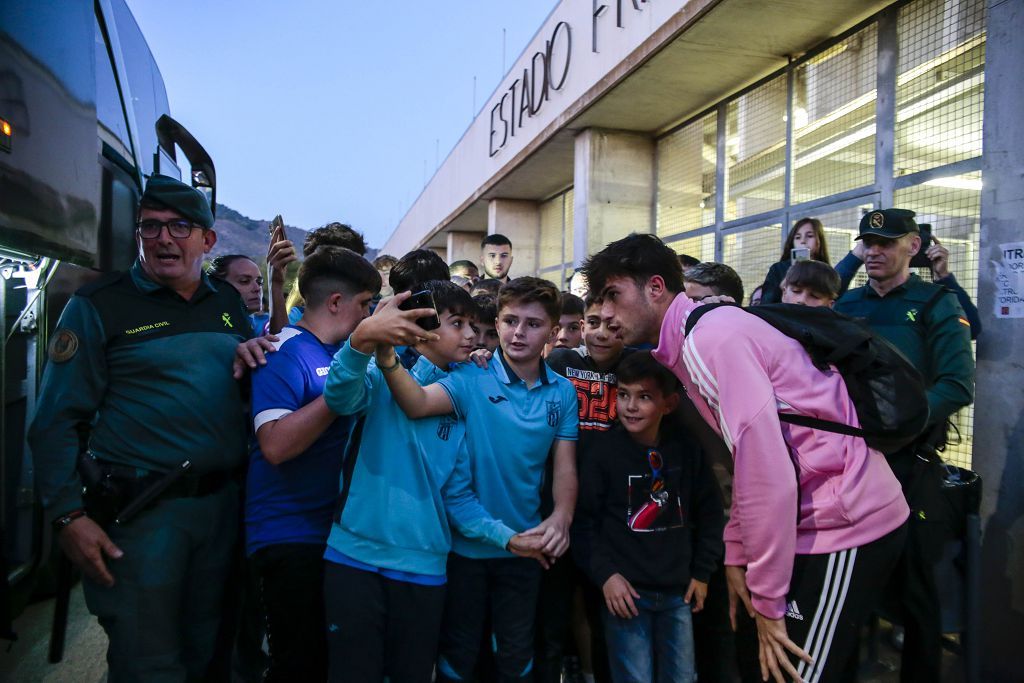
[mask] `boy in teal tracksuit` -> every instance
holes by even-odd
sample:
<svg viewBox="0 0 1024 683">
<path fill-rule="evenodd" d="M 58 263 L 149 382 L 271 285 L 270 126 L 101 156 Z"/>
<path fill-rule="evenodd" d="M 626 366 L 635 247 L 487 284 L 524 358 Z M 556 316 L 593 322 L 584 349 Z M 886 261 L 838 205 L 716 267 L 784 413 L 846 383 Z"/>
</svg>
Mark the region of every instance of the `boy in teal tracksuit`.
<svg viewBox="0 0 1024 683">
<path fill-rule="evenodd" d="M 499 549 L 522 550 L 513 530 L 487 513 L 471 491 L 464 422 L 452 414 L 410 421 L 394 401 L 383 376 L 398 369 L 396 358 L 379 366 L 370 357 L 377 344 L 400 334 L 403 320 L 411 324 L 411 314 L 396 311 L 403 294 L 359 325 L 331 364 L 323 395 L 329 407 L 338 414 L 362 416 L 346 458 L 339 509 L 329 536 L 325 559 L 325 593 L 330 680 L 378 682 L 386 677 L 393 683 L 431 681 L 446 585 L 445 565 L 452 540 L 449 522 L 463 535 Z M 421 355 L 411 372 L 418 383 L 426 386 L 446 377 L 450 364 L 467 359 L 476 338 L 471 325 L 475 306 L 466 291 L 447 281 L 431 281 L 422 287 L 432 292 L 440 323 L 435 340 L 416 345 Z"/>
</svg>

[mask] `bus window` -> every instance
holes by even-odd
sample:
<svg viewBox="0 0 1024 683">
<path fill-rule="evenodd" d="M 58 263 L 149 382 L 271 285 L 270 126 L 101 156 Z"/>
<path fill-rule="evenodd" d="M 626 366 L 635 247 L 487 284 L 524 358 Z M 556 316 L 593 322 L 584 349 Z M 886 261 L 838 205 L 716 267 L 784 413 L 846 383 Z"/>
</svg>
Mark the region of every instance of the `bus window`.
<svg viewBox="0 0 1024 683">
<path fill-rule="evenodd" d="M 157 151 L 156 122 L 162 114 L 170 112 L 163 81 L 150 50 L 127 4 L 122 1 L 112 3 L 113 10 L 124 66 L 128 79 L 128 85 L 137 126 L 136 135 L 140 147 L 138 156 L 140 160 L 143 174 L 148 177 L 153 171 L 154 156 Z"/>
<path fill-rule="evenodd" d="M 95 31 L 96 89 L 96 108 L 100 139 L 108 145 L 129 163 L 134 166 L 130 138 L 120 95 L 105 38 L 98 19 L 94 17 Z"/>
</svg>

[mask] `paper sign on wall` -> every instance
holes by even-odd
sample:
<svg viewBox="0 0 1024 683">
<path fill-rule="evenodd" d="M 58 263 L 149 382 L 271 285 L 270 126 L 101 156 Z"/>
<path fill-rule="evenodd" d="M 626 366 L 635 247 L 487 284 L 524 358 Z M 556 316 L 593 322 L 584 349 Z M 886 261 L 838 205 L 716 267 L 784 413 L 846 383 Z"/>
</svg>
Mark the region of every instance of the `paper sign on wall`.
<svg viewBox="0 0 1024 683">
<path fill-rule="evenodd" d="M 1024 318 L 1024 242 L 1000 244 L 1001 261 L 994 262 L 996 291 L 994 315 L 998 318 Z"/>
</svg>

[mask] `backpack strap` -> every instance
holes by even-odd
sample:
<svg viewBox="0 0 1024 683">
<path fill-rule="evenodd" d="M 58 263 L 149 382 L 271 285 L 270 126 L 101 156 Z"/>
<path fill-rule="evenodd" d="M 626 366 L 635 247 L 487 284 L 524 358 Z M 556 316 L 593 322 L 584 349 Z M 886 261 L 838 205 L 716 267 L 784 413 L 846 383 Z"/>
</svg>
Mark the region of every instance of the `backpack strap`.
<svg viewBox="0 0 1024 683">
<path fill-rule="evenodd" d="M 778 415 L 781 422 L 851 436 L 864 438 L 867 434 L 863 429 L 842 423 L 796 414 L 779 412 Z M 738 304 L 726 302 L 698 306 L 688 316 L 684 328 L 684 336 L 688 336 L 702 316 L 717 308 L 725 306 L 738 306 Z M 861 343 L 864 339 L 856 338 L 849 341 L 850 349 L 839 348 L 833 355 L 840 358 Z M 747 312 L 757 315 L 756 309 Z"/>
<path fill-rule="evenodd" d="M 739 304 L 727 302 L 720 302 L 718 303 L 701 305 L 689 313 L 684 328 L 684 336 L 688 336 L 701 317 L 714 309 L 726 306 L 730 306 L 739 307 Z"/>
<path fill-rule="evenodd" d="M 863 429 L 837 422 L 796 414 L 779 412 L 778 415 L 781 422 L 797 425 L 850 436 L 861 437 L 865 437 L 866 433 Z"/>
</svg>

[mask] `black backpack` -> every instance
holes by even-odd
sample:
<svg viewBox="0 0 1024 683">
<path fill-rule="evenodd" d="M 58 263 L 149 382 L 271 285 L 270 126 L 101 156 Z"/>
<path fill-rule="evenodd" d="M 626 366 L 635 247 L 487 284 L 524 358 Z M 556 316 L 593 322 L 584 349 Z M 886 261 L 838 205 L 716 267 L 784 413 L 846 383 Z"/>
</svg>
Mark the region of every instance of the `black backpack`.
<svg viewBox="0 0 1024 683">
<path fill-rule="evenodd" d="M 829 308 L 787 304 L 766 304 L 742 310 L 760 318 L 787 336 L 800 342 L 808 353 L 814 365 L 823 371 L 833 364 L 843 377 L 863 428 L 817 418 L 779 412 L 780 421 L 847 435 L 863 437 L 869 446 L 884 453 L 893 453 L 914 442 L 927 427 L 929 415 L 925 383 L 920 373 L 896 347 L 876 334 L 862 321 L 843 315 Z M 700 318 L 720 306 L 733 304 L 708 304 L 690 313 L 685 326 L 685 334 L 689 334 Z"/>
</svg>

